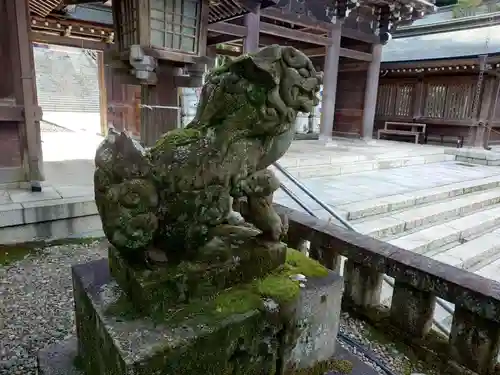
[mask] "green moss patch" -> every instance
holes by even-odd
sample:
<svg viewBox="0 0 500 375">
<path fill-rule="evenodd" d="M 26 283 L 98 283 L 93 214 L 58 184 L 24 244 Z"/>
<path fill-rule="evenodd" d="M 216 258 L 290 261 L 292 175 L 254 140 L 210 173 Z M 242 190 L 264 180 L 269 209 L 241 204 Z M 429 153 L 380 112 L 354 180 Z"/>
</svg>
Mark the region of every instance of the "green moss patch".
<svg viewBox="0 0 500 375">
<path fill-rule="evenodd" d="M 295 250 L 288 248 L 286 264 L 266 277 L 255 280 L 251 283 L 235 286 L 208 298 L 195 300 L 188 304 L 166 306 L 161 312 L 155 313 L 150 317 L 156 322 L 177 324 L 182 321 L 193 320 L 198 324 L 205 324 L 228 317 L 232 315 L 245 313 L 254 310 L 263 309 L 263 298 L 271 298 L 279 304 L 290 303 L 299 296 L 300 290 L 299 282 L 291 279 L 290 276 L 296 274 L 302 274 L 308 277 L 323 277 L 328 274 L 328 270 L 315 261 Z M 132 319 L 140 317 L 130 302 L 124 296 L 109 306 L 106 311 L 108 315 L 124 319 Z"/>
<path fill-rule="evenodd" d="M 304 254 L 299 251 L 290 248 L 287 250 L 286 261 L 286 266 L 288 270 L 289 274 L 297 274 L 299 273 L 304 275 L 307 277 L 326 277 L 328 274 L 328 269 L 326 268 L 316 261 L 308 257 Z"/>
<path fill-rule="evenodd" d="M 201 138 L 202 134 L 198 129 L 189 128 L 185 129 L 175 129 L 168 132 L 161 138 L 159 139 L 153 147 L 152 151 L 157 150 L 161 150 L 165 147 L 175 147 L 185 145 L 193 142 Z"/>
</svg>

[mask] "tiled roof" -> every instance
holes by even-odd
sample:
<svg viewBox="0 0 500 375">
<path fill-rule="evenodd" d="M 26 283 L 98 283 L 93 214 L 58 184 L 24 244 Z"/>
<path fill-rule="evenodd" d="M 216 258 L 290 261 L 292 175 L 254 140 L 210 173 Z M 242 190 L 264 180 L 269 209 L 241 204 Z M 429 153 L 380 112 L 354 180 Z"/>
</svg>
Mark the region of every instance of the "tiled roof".
<svg viewBox="0 0 500 375">
<path fill-rule="evenodd" d="M 454 58 L 473 56 L 488 53 L 500 53 L 500 25 L 485 27 L 467 30 L 463 30 L 425 35 L 402 38 L 391 40 L 383 49 L 382 58 L 382 62 L 394 62 L 437 59 Z M 485 44 L 488 34 L 490 38 L 488 50 L 485 49 Z"/>
</svg>

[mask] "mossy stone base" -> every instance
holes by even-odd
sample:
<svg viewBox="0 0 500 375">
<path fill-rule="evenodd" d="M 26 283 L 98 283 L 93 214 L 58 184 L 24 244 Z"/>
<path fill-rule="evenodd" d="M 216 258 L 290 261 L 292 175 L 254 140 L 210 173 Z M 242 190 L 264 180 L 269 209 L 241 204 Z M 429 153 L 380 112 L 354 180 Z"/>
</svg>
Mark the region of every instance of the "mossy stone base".
<svg viewBox="0 0 500 375">
<path fill-rule="evenodd" d="M 138 266 L 127 261 L 115 247 L 110 247 L 108 253 L 110 269 L 113 277 L 124 291 L 137 309 L 143 312 L 153 314 L 157 312 L 164 312 L 174 305 L 214 295 L 218 292 L 239 284 L 249 282 L 254 279 L 265 276 L 285 263 L 286 255 L 286 245 L 282 243 L 263 243 L 253 240 L 249 240 L 224 252 L 224 257 L 216 257 L 189 262 L 148 269 Z"/>
<path fill-rule="evenodd" d="M 277 352 L 277 341 L 279 325 L 270 322 L 262 312 L 248 305 L 239 313 L 225 314 L 219 319 L 200 319 L 199 315 L 204 315 L 204 311 L 191 314 L 185 314 L 178 320 L 173 319 L 162 323 L 146 318 L 123 319 L 122 317 L 110 315 L 108 310 L 124 295 L 119 286 L 111 279 L 106 260 L 101 260 L 73 267 L 75 309 L 79 356 L 86 375 L 115 375 L 132 374 L 136 375 L 171 374 L 193 375 L 197 374 L 216 375 L 233 375 L 236 367 L 246 375 L 274 374 Z"/>
<path fill-rule="evenodd" d="M 285 375 L 288 370 L 312 367 L 318 362 L 329 360 L 334 353 L 339 317 L 335 315 L 340 305 L 342 279 L 297 251 L 288 249 L 286 256 L 286 264 L 265 277 L 232 287 L 208 298 L 202 298 L 186 304 L 174 304 L 165 312 L 146 315 L 135 310 L 133 305 L 121 288 L 111 276 L 108 261 L 104 259 L 73 267 L 73 278 L 79 361 L 86 375 L 151 375 L 155 374 L 210 375 L 234 375 L 236 370 L 241 375 Z M 305 276 L 308 280 L 294 281 L 293 276 L 299 274 Z M 331 309 L 332 313 L 324 313 L 324 309 Z"/>
</svg>

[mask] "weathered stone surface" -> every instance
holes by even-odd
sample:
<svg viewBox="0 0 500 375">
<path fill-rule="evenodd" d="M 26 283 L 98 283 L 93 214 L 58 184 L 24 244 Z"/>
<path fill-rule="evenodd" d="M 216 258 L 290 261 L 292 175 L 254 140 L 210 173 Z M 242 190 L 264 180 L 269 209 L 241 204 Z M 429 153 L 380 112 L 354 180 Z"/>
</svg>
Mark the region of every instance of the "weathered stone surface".
<svg viewBox="0 0 500 375">
<path fill-rule="evenodd" d="M 355 262 L 349 259 L 345 263 L 344 275 L 345 279 L 345 288 L 346 296 L 345 301 L 354 305 L 354 306 L 365 307 L 377 306 L 380 302 L 380 297 L 383 279 L 381 274 L 377 270 Z"/>
<path fill-rule="evenodd" d="M 80 362 L 84 367 L 86 374 L 177 374 L 230 374 L 232 366 L 239 366 L 249 374 L 258 374 L 268 365 L 275 363 L 273 359 L 276 354 L 275 332 L 262 313 L 250 305 L 233 314 L 228 314 L 219 320 L 211 320 L 213 311 L 199 311 L 191 316 L 183 311 L 179 311 L 179 321 L 159 323 L 147 318 L 114 316 L 108 309 L 120 300 L 121 292 L 118 286 L 111 280 L 105 260 L 74 267 L 75 305 Z M 251 358 L 254 362 L 250 364 L 244 361 Z M 200 318 L 197 314 L 204 314 Z"/>
<path fill-rule="evenodd" d="M 96 152 L 95 191 L 96 202 L 107 238 L 121 252 L 137 263 L 148 256 L 151 247 L 163 252 L 170 263 L 195 258 L 201 249 L 215 238 L 235 238 L 244 242 L 255 236 L 278 243 L 287 230 L 286 222 L 277 214 L 272 205 L 272 195 L 279 187 L 279 180 L 267 168 L 285 153 L 293 140 L 295 119 L 299 111 L 307 113 L 320 101 L 317 97 L 322 79 L 307 56 L 293 47 L 273 45 L 264 48 L 255 54 L 240 56 L 208 74 L 202 93 L 195 118 L 186 128 L 168 132 L 150 149 L 146 150 L 124 133 L 119 134 L 111 130 Z M 244 209 L 238 214 L 233 209 L 240 205 L 244 200 Z"/>
<path fill-rule="evenodd" d="M 295 306 L 295 316 L 301 329 L 301 333 L 295 345 L 286 360 L 287 366 L 295 368 L 312 368 L 316 363 L 330 359 L 334 355 L 336 347 L 336 340 L 339 328 L 340 318 L 341 303 L 344 285 L 343 280 L 339 275 L 329 271 L 328 276 L 308 278 L 305 282 Z"/>
<path fill-rule="evenodd" d="M 109 247 L 109 259 L 111 274 L 135 306 L 142 311 L 152 313 L 164 311 L 180 303 L 186 303 L 194 299 L 212 296 L 218 292 L 238 284 L 250 282 L 255 278 L 263 277 L 281 265 L 285 263 L 287 246 L 282 243 L 261 244 L 257 241 L 248 241 L 234 248 L 223 246 L 224 250 L 230 250 L 229 253 L 218 256 L 211 251 L 209 255 L 213 259 L 201 259 L 197 262 L 185 262 L 173 266 L 148 268 L 128 262 L 113 246 Z"/>
<path fill-rule="evenodd" d="M 285 266 L 279 271 L 251 283 L 237 286 L 208 299 L 200 299 L 187 304 L 176 304 L 163 314 L 151 314 L 146 318 L 135 312 L 118 285 L 111 277 L 107 261 L 103 260 L 73 267 L 75 306 L 80 363 L 85 365 L 86 374 L 144 374 L 169 373 L 221 375 L 231 374 L 235 365 L 245 375 L 279 372 L 286 370 L 280 363 L 295 364 L 300 367 L 312 365 L 319 360 L 329 359 L 334 353 L 343 280 L 297 251 L 289 250 Z M 279 353 L 288 353 L 286 359 L 278 359 Z"/>
<path fill-rule="evenodd" d="M 452 328 L 450 334 L 450 355 L 452 359 L 479 374 L 488 374 L 492 373 L 498 358 L 500 347 L 500 324 L 483 318 L 459 306 L 456 306 L 453 317 Z"/>
<path fill-rule="evenodd" d="M 436 302 L 436 297 L 430 293 L 418 290 L 406 284 L 400 282 L 396 280 L 395 283 L 391 306 L 391 321 L 401 329 L 413 337 L 418 338 L 422 338 L 432 329 L 433 318 Z"/>
</svg>

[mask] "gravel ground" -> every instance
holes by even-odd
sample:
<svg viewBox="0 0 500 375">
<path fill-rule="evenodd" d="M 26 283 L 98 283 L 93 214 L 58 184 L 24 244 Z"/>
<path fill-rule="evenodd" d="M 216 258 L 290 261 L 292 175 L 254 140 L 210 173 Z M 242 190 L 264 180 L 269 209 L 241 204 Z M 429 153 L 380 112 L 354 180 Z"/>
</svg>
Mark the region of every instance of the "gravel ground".
<svg viewBox="0 0 500 375">
<path fill-rule="evenodd" d="M 370 351 L 384 366 L 395 374 L 408 375 L 439 375 L 439 373 L 428 369 L 422 362 L 418 362 L 412 361 L 398 349 L 397 345 L 391 342 L 383 342 L 379 339 L 374 338 L 374 330 L 369 328 L 367 324 L 359 319 L 355 319 L 345 312 L 341 313 L 340 332 L 359 344 L 364 348 Z M 346 347 L 352 352 L 362 358 L 364 362 L 370 365 L 380 374 L 387 375 L 387 372 L 382 369 L 375 363 L 364 355 L 361 351 L 354 347 Z M 341 346 L 345 347 L 350 345 L 341 342 Z"/>
<path fill-rule="evenodd" d="M 0 375 L 36 375 L 36 357 L 38 350 L 49 344 L 62 340 L 74 334 L 73 296 L 70 265 L 101 258 L 106 255 L 105 247 L 96 242 L 89 244 L 79 244 L 55 246 L 46 248 L 35 255 L 29 256 L 8 266 L 0 266 Z"/>
<path fill-rule="evenodd" d="M 86 262 L 106 256 L 105 242 L 96 242 L 88 244 L 78 244 L 54 246 L 46 248 L 35 254 L 6 266 L 0 266 L 0 375 L 36 375 L 36 356 L 38 351 L 47 345 L 64 339 L 74 334 L 73 298 L 70 265 Z M 390 368 L 397 374 L 405 375 L 423 372 L 419 366 L 410 363 L 409 359 L 399 352 L 393 344 L 382 343 L 369 339 L 372 335 L 365 324 L 343 312 L 341 319 L 341 332 L 370 349 L 384 365 Z M 358 350 L 350 345 L 341 344 L 356 354 L 382 374 L 387 374 Z M 433 373 L 425 372 L 428 375 Z"/>
</svg>

